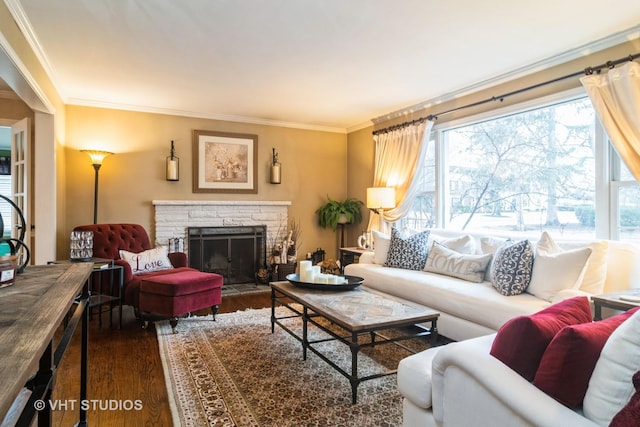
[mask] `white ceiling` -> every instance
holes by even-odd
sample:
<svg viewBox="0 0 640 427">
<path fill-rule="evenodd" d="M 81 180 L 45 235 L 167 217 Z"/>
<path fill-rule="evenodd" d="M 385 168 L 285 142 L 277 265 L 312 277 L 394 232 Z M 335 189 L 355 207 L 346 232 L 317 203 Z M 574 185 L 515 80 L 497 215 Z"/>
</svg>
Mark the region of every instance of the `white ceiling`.
<svg viewBox="0 0 640 427">
<path fill-rule="evenodd" d="M 477 85 L 584 46 L 620 32 L 637 34 L 640 29 L 640 0 L 616 0 L 607 3 L 591 0 L 484 1 L 472 0 L 440 1 L 428 0 L 4 0 L 24 30 L 30 35 L 64 100 L 70 104 L 102 106 L 212 118 L 258 122 L 341 131 L 356 129 L 376 117 Z"/>
</svg>

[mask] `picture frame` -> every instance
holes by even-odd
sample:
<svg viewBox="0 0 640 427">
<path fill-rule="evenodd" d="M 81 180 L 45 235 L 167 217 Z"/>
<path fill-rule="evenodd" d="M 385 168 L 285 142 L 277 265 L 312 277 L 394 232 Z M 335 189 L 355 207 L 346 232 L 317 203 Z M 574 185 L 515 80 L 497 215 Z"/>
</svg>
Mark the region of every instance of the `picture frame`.
<svg viewBox="0 0 640 427">
<path fill-rule="evenodd" d="M 193 130 L 193 193 L 211 192 L 224 193 L 258 193 L 257 166 L 258 140 L 257 135 L 201 130 Z"/>
</svg>

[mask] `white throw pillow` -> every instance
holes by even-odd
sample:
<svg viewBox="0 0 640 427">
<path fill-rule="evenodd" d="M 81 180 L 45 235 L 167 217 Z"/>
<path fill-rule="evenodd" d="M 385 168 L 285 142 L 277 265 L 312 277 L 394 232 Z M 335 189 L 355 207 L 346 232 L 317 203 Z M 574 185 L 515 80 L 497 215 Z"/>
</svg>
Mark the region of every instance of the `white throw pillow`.
<svg viewBox="0 0 640 427">
<path fill-rule="evenodd" d="M 440 236 L 435 235 L 429 243 L 429 247 L 431 248 L 434 241 L 447 248 L 462 254 L 476 254 L 476 245 L 475 241 L 472 236 L 466 235 L 455 237 L 447 238 Z"/>
<path fill-rule="evenodd" d="M 463 254 L 447 248 L 437 242 L 434 242 L 428 254 L 424 269 L 424 271 L 446 275 L 477 283 L 484 280 L 485 271 L 491 259 L 491 254 L 479 255 Z"/>
<path fill-rule="evenodd" d="M 390 244 L 390 236 L 386 234 L 376 230 L 372 230 L 374 245 L 374 263 L 376 264 L 383 265 L 386 261 Z"/>
<path fill-rule="evenodd" d="M 632 377 L 640 368 L 640 309 L 617 328 L 608 339 L 603 348 L 590 379 L 588 388 L 583 403 L 583 411 L 585 416 L 599 425 L 609 425 L 614 415 L 626 405 L 635 391 L 632 381 Z"/>
<path fill-rule="evenodd" d="M 123 250 L 119 251 L 120 258 L 127 262 L 131 266 L 133 274 L 136 274 L 173 268 L 168 256 L 168 251 L 166 247 L 159 247 L 138 253 L 135 253 Z"/>
<path fill-rule="evenodd" d="M 550 302 L 556 294 L 561 291 L 567 289 L 577 289 L 588 259 L 591 254 L 591 248 L 586 248 L 578 249 L 556 253 L 548 254 L 539 248 L 534 259 L 531 281 L 525 292 Z"/>
<path fill-rule="evenodd" d="M 577 288 L 583 291 L 594 295 L 603 293 L 607 274 L 607 259 L 609 250 L 609 246 L 606 240 L 595 241 L 587 244 L 583 242 L 569 243 L 556 243 L 546 231 L 542 233 L 540 240 L 537 243 L 537 251 L 544 250 L 547 254 L 552 253 L 557 253 L 568 250 L 584 248 L 591 248 L 591 254 L 588 259 L 586 265 L 581 281 L 577 284 Z"/>
<path fill-rule="evenodd" d="M 495 255 L 498 250 L 509 240 L 507 239 L 498 238 L 492 237 L 480 237 L 481 251 L 482 254 L 491 254 L 492 258 L 488 267 L 485 274 L 485 281 L 493 281 L 492 273 L 493 269 L 493 264 L 495 260 Z"/>
</svg>

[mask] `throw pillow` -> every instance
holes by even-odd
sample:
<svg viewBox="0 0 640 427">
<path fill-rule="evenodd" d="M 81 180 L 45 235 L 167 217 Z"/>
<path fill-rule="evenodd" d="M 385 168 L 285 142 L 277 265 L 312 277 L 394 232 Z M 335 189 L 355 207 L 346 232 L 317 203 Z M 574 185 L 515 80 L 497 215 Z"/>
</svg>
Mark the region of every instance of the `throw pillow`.
<svg viewBox="0 0 640 427">
<path fill-rule="evenodd" d="M 389 250 L 385 266 L 399 268 L 415 270 L 422 270 L 425 264 L 428 252 L 427 241 L 428 241 L 429 231 L 424 231 L 411 235 L 406 236 L 406 233 L 402 233 L 395 228 L 392 228 L 390 244 Z"/>
<path fill-rule="evenodd" d="M 577 284 L 577 288 L 586 292 L 593 294 L 598 294 L 603 293 L 607 272 L 607 259 L 609 248 L 607 240 L 596 241 L 586 244 L 584 242 L 568 243 L 564 243 L 560 245 L 554 241 L 550 235 L 545 230 L 537 244 L 537 251 L 552 254 L 560 253 L 568 250 L 586 248 L 591 249 L 591 254 L 587 260 L 583 275 Z"/>
<path fill-rule="evenodd" d="M 600 425 L 609 425 L 612 419 L 629 401 L 634 392 L 634 388 L 629 380 L 640 368 L 640 310 L 638 310 L 626 321 L 621 324 L 611 335 L 604 346 L 592 374 L 583 404 L 583 410 L 586 417 Z"/>
<path fill-rule="evenodd" d="M 508 242 L 497 251 L 493 265 L 492 280 L 493 286 L 503 295 L 508 296 L 517 295 L 523 293 L 529 285 L 531 279 L 534 256 L 532 245 L 527 239 L 513 244 Z"/>
<path fill-rule="evenodd" d="M 485 280 L 489 281 L 493 281 L 492 271 L 495 259 L 495 253 L 507 242 L 511 239 L 505 239 L 494 237 L 481 237 L 480 240 L 481 249 L 481 253 L 486 254 L 492 254 L 492 259 L 486 272 L 485 276 Z"/>
<path fill-rule="evenodd" d="M 468 235 L 463 235 L 463 236 L 447 238 L 439 236 L 435 236 L 431 235 L 432 239 L 431 237 L 428 247 L 431 248 L 434 241 L 447 248 L 463 254 L 476 254 L 476 245 L 475 241 L 472 236 Z"/>
<path fill-rule="evenodd" d="M 550 254 L 538 248 L 533 265 L 531 280 L 529 285 L 525 291 L 539 298 L 550 301 L 560 290 L 577 288 L 581 276 L 585 269 L 586 263 L 591 253 L 591 248 L 586 248 L 578 249 Z"/>
<path fill-rule="evenodd" d="M 385 264 L 388 254 L 390 243 L 390 236 L 386 234 L 376 230 L 372 230 L 374 245 L 374 263 L 382 265 Z"/>
<path fill-rule="evenodd" d="M 599 321 L 567 326 L 560 330 L 551 341 L 543 355 L 534 379 L 534 385 L 569 408 L 577 408 L 582 404 L 591 376 L 602 349 L 612 332 L 640 308 L 635 308 L 622 314 Z"/>
<path fill-rule="evenodd" d="M 615 415 L 609 427 L 626 427 L 637 426 L 638 422 L 640 419 L 640 370 L 633 375 L 632 381 L 636 391 L 629 401 L 622 410 Z"/>
<path fill-rule="evenodd" d="M 447 248 L 435 240 L 428 254 L 424 269 L 424 271 L 437 273 L 459 278 L 473 282 L 483 282 L 486 268 L 491 259 L 491 255 L 472 255 L 460 253 Z"/>
<path fill-rule="evenodd" d="M 490 354 L 498 359 L 529 381 L 533 381 L 541 359 L 548 345 L 559 330 L 568 325 L 590 322 L 592 314 L 589 299 L 585 296 L 579 296 L 562 301 L 529 316 L 519 316 L 508 321 L 498 331 L 491 348 Z"/>
<path fill-rule="evenodd" d="M 133 274 L 136 274 L 173 268 L 168 256 L 168 250 L 164 247 L 158 247 L 139 253 L 135 253 L 123 250 L 119 251 L 120 258 L 127 262 L 131 266 Z"/>
</svg>

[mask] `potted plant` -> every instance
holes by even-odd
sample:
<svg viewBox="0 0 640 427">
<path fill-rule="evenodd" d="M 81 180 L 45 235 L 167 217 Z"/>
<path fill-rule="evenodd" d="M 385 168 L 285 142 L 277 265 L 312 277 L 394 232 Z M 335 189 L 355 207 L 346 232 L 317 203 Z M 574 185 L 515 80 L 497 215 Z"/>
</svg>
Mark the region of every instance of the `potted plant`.
<svg viewBox="0 0 640 427">
<path fill-rule="evenodd" d="M 362 220 L 362 214 L 361 209 L 363 202 L 354 198 L 348 198 L 343 201 L 334 200 L 327 196 L 327 202 L 315 211 L 318 215 L 319 225 L 324 228 L 330 226 L 335 232 L 339 223 L 340 224 L 353 223 L 355 222 L 360 223 Z"/>
</svg>

